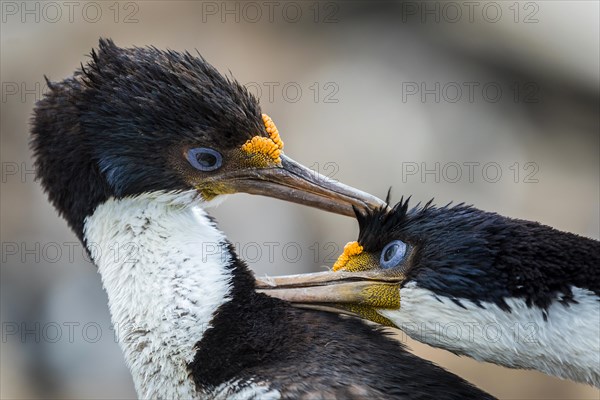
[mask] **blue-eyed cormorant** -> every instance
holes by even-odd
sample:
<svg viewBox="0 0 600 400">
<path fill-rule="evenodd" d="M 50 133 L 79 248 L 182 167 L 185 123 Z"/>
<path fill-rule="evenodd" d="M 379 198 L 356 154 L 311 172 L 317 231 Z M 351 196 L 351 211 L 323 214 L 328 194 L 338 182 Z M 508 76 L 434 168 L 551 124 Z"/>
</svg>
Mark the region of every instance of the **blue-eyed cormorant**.
<svg viewBox="0 0 600 400">
<path fill-rule="evenodd" d="M 200 57 L 148 48 L 120 49 L 110 41 L 101 41 L 98 53 L 92 53 L 92 60 L 71 78 L 49 85 L 49 93 L 35 106 L 32 141 L 38 176 L 50 199 L 87 248 L 100 273 L 119 340 L 140 398 L 181 399 L 206 398 L 265 399 L 335 398 L 354 399 L 441 399 L 492 398 L 460 378 L 407 352 L 402 345 L 364 322 L 326 313 L 296 309 L 285 302 L 255 292 L 255 278 L 203 208 L 216 196 L 240 191 L 277 197 L 348 215 L 353 207 L 366 208 L 379 204 L 380 200 L 338 183 L 326 180 L 284 156 L 280 137 L 271 119 L 261 115 L 257 100 L 235 81 L 224 78 Z"/>
<path fill-rule="evenodd" d="M 429 204 L 409 209 L 407 199 L 390 210 L 386 207 L 366 213 L 357 213 L 360 229 L 358 241 L 348 244 L 331 272 L 272 278 L 261 283 L 261 287 L 279 287 L 270 294 L 299 303 L 333 305 L 380 323 L 399 327 L 415 339 L 463 355 L 513 368 L 535 369 L 548 374 L 600 387 L 600 242 L 533 222 L 509 218 L 463 205 L 436 207 Z"/>
</svg>

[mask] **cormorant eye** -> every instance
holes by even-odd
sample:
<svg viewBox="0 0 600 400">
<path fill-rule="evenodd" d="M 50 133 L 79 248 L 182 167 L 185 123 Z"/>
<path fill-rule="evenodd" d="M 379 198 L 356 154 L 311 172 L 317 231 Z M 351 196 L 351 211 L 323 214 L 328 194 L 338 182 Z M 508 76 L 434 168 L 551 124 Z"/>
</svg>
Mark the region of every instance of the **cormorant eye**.
<svg viewBox="0 0 600 400">
<path fill-rule="evenodd" d="M 201 171 L 213 171 L 221 167 L 222 163 L 222 155 L 218 151 L 208 148 L 193 148 L 188 151 L 187 156 L 188 160 L 193 167 Z"/>
<path fill-rule="evenodd" d="M 404 259 L 407 249 L 407 245 L 403 241 L 399 240 L 395 240 L 387 244 L 384 248 L 381 253 L 380 262 L 380 266 L 384 269 L 389 269 L 397 266 Z"/>
</svg>

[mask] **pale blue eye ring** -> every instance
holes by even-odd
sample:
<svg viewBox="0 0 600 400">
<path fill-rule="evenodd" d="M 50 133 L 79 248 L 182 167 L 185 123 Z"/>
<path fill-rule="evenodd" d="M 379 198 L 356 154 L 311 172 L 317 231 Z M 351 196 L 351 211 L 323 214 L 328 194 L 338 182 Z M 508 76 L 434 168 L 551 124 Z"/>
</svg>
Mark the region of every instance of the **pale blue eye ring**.
<svg viewBox="0 0 600 400">
<path fill-rule="evenodd" d="M 221 167 L 222 163 L 222 155 L 218 151 L 208 148 L 193 148 L 188 150 L 187 155 L 188 160 L 191 165 L 195 168 L 201 171 L 208 172 L 213 171 Z"/>
<path fill-rule="evenodd" d="M 394 240 L 386 245 L 382 251 L 380 258 L 380 265 L 382 269 L 387 269 L 393 268 L 397 266 L 404 260 L 406 253 L 407 249 L 407 245 L 403 241 L 399 240 Z"/>
</svg>

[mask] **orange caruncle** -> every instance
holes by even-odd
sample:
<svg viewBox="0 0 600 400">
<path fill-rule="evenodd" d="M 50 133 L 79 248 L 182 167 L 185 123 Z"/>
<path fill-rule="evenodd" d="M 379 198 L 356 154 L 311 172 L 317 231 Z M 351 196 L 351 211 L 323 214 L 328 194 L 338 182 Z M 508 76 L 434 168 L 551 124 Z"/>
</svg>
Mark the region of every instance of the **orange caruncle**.
<svg viewBox="0 0 600 400">
<path fill-rule="evenodd" d="M 262 136 L 255 136 L 246 142 L 242 147 L 243 151 L 250 154 L 261 154 L 265 155 L 271 159 L 277 164 L 281 164 L 281 159 L 280 157 L 284 144 L 280 137 L 279 132 L 271 118 L 267 114 L 262 114 L 262 118 L 265 126 L 266 131 L 269 135 L 269 138 Z"/>
<path fill-rule="evenodd" d="M 344 268 L 350 259 L 354 256 L 361 254 L 363 250 L 363 247 L 359 245 L 358 241 L 348 242 L 345 246 L 343 253 L 339 256 L 337 260 L 333 266 L 333 271 L 337 271 Z"/>
</svg>

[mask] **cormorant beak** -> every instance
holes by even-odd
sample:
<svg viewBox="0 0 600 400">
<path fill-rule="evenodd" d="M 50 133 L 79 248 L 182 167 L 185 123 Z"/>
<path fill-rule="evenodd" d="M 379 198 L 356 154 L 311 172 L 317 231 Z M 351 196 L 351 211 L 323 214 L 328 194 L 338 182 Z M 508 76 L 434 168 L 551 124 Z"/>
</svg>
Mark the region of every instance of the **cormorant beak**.
<svg viewBox="0 0 600 400">
<path fill-rule="evenodd" d="M 226 180 L 228 185 L 236 191 L 250 194 L 263 195 L 317 208 L 327 211 L 348 216 L 355 217 L 354 207 L 363 214 L 366 210 L 387 206 L 385 202 L 374 196 L 324 176 L 296 162 L 281 153 L 281 164 L 262 168 L 248 168 L 237 171 L 234 176 L 220 177 L 220 179 Z"/>
<path fill-rule="evenodd" d="M 393 326 L 388 320 L 376 313 L 376 308 L 400 309 L 400 285 L 404 277 L 400 275 L 386 275 L 377 270 L 369 270 L 360 272 L 349 272 L 345 271 L 333 272 L 325 272 L 261 278 L 256 279 L 257 290 L 270 296 L 290 302 L 299 307 L 315 308 L 338 312 L 355 314 L 373 321 Z"/>
</svg>

